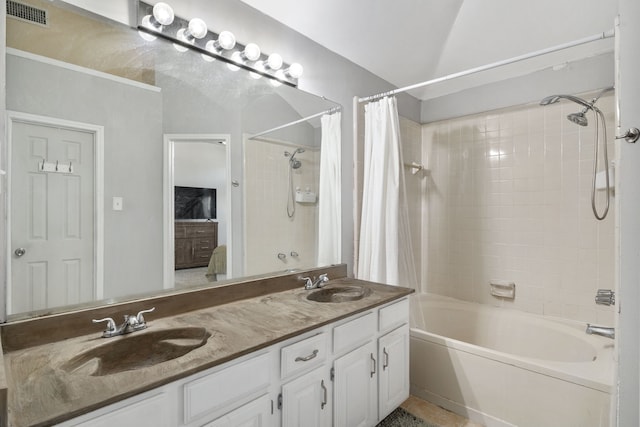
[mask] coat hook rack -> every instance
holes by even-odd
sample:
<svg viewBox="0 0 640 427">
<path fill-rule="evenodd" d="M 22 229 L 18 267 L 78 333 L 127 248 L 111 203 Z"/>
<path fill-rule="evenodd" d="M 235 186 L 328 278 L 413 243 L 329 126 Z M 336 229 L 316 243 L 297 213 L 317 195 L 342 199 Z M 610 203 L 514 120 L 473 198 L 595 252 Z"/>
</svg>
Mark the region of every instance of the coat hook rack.
<svg viewBox="0 0 640 427">
<path fill-rule="evenodd" d="M 68 164 L 64 163 L 60 163 L 58 160 L 55 162 L 46 162 L 43 158 L 42 162 L 38 162 L 38 168 L 41 172 L 64 173 L 73 173 L 73 166 L 71 160 Z"/>
</svg>

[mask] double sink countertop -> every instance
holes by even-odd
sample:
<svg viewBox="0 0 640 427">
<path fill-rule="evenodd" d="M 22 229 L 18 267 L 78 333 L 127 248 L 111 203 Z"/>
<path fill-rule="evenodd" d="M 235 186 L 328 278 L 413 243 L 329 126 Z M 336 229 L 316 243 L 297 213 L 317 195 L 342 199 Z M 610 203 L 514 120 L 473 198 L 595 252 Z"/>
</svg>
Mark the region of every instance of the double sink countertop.
<svg viewBox="0 0 640 427">
<path fill-rule="evenodd" d="M 293 289 L 275 292 L 161 318 L 158 311 L 146 315 L 148 329 L 121 336 L 103 339 L 98 324 L 94 333 L 17 349 L 5 350 L 4 363 L 7 379 L 7 414 L 9 425 L 13 427 L 49 425 L 69 419 L 218 365 L 352 315 L 409 295 L 413 290 L 407 288 L 383 285 L 347 278 L 330 280 L 326 288 L 344 285 L 359 285 L 372 291 L 369 295 L 359 300 L 336 303 L 314 302 L 306 299 L 310 292 L 299 286 Z M 136 369 L 110 373 L 105 375 L 90 375 L 98 363 L 90 362 L 78 369 L 70 369 L 70 361 L 80 355 L 111 342 L 130 339 L 145 334 L 157 334 L 166 329 L 198 335 L 198 328 L 206 328 L 206 343 L 176 358 Z M 90 311 L 85 322 L 91 322 Z"/>
</svg>

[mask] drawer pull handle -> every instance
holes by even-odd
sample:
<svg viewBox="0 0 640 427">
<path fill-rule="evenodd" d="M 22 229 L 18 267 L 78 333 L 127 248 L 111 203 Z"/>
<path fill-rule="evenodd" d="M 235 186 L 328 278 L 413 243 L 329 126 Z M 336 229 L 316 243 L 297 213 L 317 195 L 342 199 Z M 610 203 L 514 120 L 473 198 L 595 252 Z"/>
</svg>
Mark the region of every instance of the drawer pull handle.
<svg viewBox="0 0 640 427">
<path fill-rule="evenodd" d="M 386 348 L 383 348 L 383 370 L 387 370 L 386 369 L 389 365 L 389 354 L 387 353 Z"/>
<path fill-rule="evenodd" d="M 324 380 L 322 380 L 321 383 L 321 387 L 323 390 L 323 400 L 321 403 L 321 409 L 325 409 L 324 408 L 326 405 L 328 400 L 327 393 L 327 388 L 324 384 Z"/>
<path fill-rule="evenodd" d="M 305 357 L 300 357 L 300 356 L 295 358 L 295 362 L 299 362 L 300 361 L 305 362 L 311 360 L 317 356 L 319 352 L 319 350 L 317 349 L 315 349 L 312 354 L 309 355 Z"/>
<path fill-rule="evenodd" d="M 370 353 L 370 355 L 372 363 L 372 369 L 370 373 L 371 378 L 372 377 L 375 375 L 376 371 L 376 361 L 373 355 L 373 353 Z"/>
</svg>

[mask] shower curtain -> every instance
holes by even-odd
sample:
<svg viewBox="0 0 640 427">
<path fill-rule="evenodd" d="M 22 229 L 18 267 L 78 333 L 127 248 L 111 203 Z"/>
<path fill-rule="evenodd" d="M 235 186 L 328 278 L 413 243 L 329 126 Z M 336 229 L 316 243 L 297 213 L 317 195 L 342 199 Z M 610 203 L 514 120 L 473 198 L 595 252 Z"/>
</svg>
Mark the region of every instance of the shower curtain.
<svg viewBox="0 0 640 427">
<path fill-rule="evenodd" d="M 417 283 L 409 223 L 399 125 L 396 98 L 387 98 L 365 105 L 365 124 L 363 193 L 357 275 L 361 279 L 409 287 L 417 289 Z"/>
<path fill-rule="evenodd" d="M 319 177 L 318 248 L 318 265 L 329 265 L 341 262 L 341 140 L 341 113 L 337 112 L 333 114 L 321 116 L 321 152 Z"/>
</svg>

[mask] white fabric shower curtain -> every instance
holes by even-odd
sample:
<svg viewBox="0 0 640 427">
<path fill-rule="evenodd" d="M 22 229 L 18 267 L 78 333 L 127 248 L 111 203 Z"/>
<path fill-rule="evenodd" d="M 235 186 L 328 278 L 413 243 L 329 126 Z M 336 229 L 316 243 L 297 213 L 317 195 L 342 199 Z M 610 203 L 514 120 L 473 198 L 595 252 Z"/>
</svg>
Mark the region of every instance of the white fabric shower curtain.
<svg viewBox="0 0 640 427">
<path fill-rule="evenodd" d="M 321 147 L 319 183 L 318 242 L 317 259 L 319 265 L 329 265 L 341 262 L 341 150 L 341 112 L 321 116 Z"/>
<path fill-rule="evenodd" d="M 365 121 L 362 212 L 361 216 L 357 276 L 361 279 L 418 289 L 412 246 L 405 186 L 401 141 L 396 99 L 388 97 L 365 105 Z"/>
</svg>

